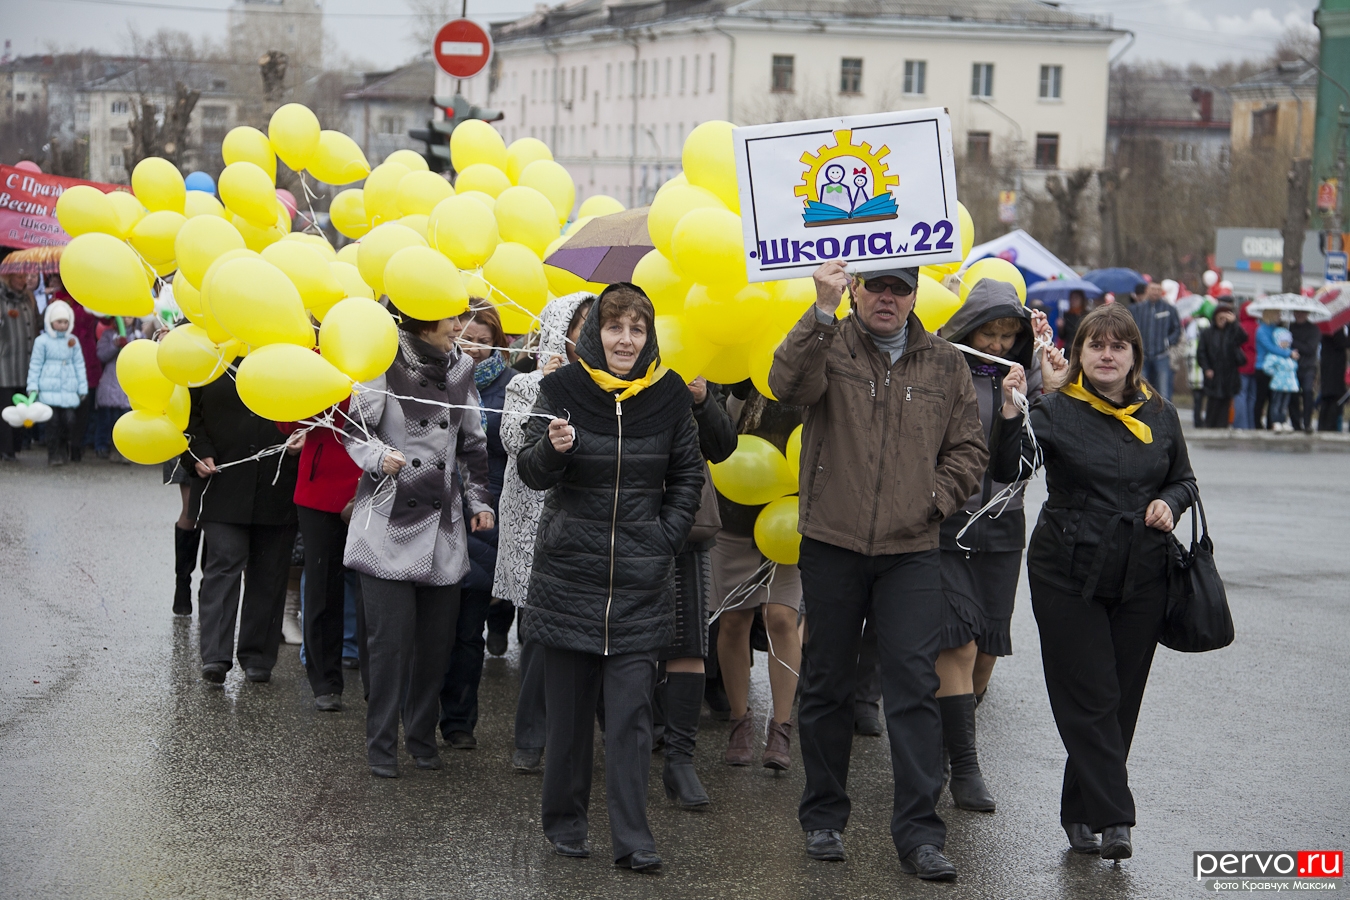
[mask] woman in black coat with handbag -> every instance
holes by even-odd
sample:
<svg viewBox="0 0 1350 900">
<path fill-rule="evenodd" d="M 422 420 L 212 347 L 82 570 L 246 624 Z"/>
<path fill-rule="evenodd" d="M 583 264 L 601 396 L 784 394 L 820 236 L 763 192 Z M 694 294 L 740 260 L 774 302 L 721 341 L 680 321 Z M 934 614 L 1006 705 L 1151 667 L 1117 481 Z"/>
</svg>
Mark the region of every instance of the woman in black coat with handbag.
<svg viewBox="0 0 1350 900">
<path fill-rule="evenodd" d="M 1196 361 L 1203 374 L 1203 388 L 1206 399 L 1206 428 L 1224 428 L 1228 426 L 1232 400 L 1241 388 L 1240 370 L 1247 358 L 1243 347 L 1247 342 L 1247 335 L 1237 323 L 1236 313 L 1231 303 L 1220 301 L 1215 307 L 1212 326 L 1201 331 L 1198 341 Z"/>
<path fill-rule="evenodd" d="M 558 854 L 588 857 L 587 831 L 596 702 L 604 686 L 606 789 L 615 865 L 647 873 L 662 867 L 645 814 L 652 738 L 652 697 L 658 649 L 671 643 L 675 633 L 674 560 L 689 533 L 699 502 L 705 472 L 688 389 L 675 373 L 660 373 L 652 304 L 633 284 L 615 284 L 603 291 L 577 339 L 578 363 L 546 376 L 516 464 L 522 479 L 533 490 L 546 491 L 527 600 L 521 611 L 521 637 L 545 647 L 547 730 L 541 825 Z"/>
<path fill-rule="evenodd" d="M 1168 535 L 1194 495 L 1195 483 L 1177 411 L 1142 380 L 1143 345 L 1137 326 L 1126 308 L 1110 304 L 1091 313 L 1079 325 L 1068 366 L 1056 351 L 1048 350 L 1041 365 L 1047 393 L 1032 402 L 1029 417 L 1044 459 L 1048 496 L 1028 546 L 1028 570 L 1032 604 L 1040 633 L 1044 670 L 1052 711 L 1068 754 L 1061 798 L 1061 820 L 1073 850 L 1119 860 L 1132 856 L 1130 829 L 1135 823 L 1135 806 L 1128 784 L 1126 762 L 1151 663 L 1164 623 L 1167 601 Z M 997 472 L 993 477 L 1007 482 L 1029 474 L 1023 461 L 1020 472 Z"/>
</svg>

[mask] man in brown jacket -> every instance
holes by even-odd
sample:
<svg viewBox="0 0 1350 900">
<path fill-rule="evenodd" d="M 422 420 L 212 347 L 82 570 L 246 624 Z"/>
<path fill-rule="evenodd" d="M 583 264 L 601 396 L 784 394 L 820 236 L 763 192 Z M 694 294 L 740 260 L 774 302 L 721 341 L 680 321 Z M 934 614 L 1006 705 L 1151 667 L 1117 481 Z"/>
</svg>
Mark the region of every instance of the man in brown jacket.
<svg viewBox="0 0 1350 900">
<path fill-rule="evenodd" d="M 818 300 L 778 347 L 768 380 L 780 402 L 806 407 L 800 477 L 799 528 L 803 536 L 800 561 L 807 629 L 798 720 L 807 784 L 798 810 L 809 856 L 827 861 L 844 859 L 842 836 L 851 809 L 846 789 L 853 731 L 854 693 L 861 631 L 867 619 L 876 632 L 894 780 L 893 838 L 903 870 L 928 880 L 952 880 L 957 871 L 942 854 L 946 826 L 934 810 L 942 786 L 942 737 L 935 670 L 943 598 L 939 566 L 939 526 L 978 489 L 988 458 L 969 368 L 959 352 L 926 330 L 913 311 L 918 270 L 909 267 L 851 276 L 841 261 L 830 261 L 814 272 Z M 846 288 L 854 299 L 854 313 L 840 322 L 834 316 Z"/>
</svg>

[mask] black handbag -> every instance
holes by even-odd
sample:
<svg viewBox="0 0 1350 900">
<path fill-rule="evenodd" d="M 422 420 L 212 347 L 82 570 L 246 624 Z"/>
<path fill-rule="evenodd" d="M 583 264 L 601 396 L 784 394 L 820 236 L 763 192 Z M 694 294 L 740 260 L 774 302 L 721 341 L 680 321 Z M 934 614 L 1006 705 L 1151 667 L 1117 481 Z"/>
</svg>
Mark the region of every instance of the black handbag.
<svg viewBox="0 0 1350 900">
<path fill-rule="evenodd" d="M 1227 647 L 1236 636 L 1223 582 L 1217 570 L 1203 506 L 1197 489 L 1192 490 L 1192 538 L 1189 550 L 1172 535 L 1168 555 L 1168 600 L 1164 625 L 1159 641 L 1168 648 L 1182 652 L 1204 652 Z"/>
</svg>

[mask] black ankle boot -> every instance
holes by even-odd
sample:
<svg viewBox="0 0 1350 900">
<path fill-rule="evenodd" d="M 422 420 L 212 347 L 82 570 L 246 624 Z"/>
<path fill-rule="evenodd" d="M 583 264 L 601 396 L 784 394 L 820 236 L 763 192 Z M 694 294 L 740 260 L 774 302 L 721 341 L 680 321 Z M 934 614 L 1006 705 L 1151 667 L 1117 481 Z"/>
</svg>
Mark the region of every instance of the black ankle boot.
<svg viewBox="0 0 1350 900">
<path fill-rule="evenodd" d="M 662 779 L 668 799 L 684 809 L 697 809 L 708 805 L 710 800 L 698 778 L 693 765 L 693 759 L 704 690 L 704 673 L 667 673 L 665 686 L 665 760 Z"/>
<path fill-rule="evenodd" d="M 197 565 L 197 554 L 201 532 L 197 529 L 183 529 L 175 526 L 175 566 L 176 584 L 173 607 L 173 614 L 181 616 L 190 616 L 193 611 L 191 596 L 191 576 Z"/>
<path fill-rule="evenodd" d="M 975 699 L 973 693 L 938 698 L 942 718 L 943 736 L 950 759 L 951 768 L 950 791 L 955 805 L 959 808 L 992 813 L 995 809 L 995 802 L 984 783 L 979 766 L 976 746 Z"/>
</svg>

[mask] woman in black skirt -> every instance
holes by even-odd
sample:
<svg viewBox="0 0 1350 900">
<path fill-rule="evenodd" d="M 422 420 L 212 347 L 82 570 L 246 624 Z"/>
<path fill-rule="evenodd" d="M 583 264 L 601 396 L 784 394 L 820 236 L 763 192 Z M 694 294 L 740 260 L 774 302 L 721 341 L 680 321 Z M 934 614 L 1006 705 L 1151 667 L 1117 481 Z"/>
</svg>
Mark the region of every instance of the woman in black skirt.
<svg viewBox="0 0 1350 900">
<path fill-rule="evenodd" d="M 946 340 L 1009 361 L 1001 365 L 972 354 L 967 355 L 992 462 L 979 490 L 960 511 L 942 522 L 940 541 L 943 587 L 947 600 L 936 667 L 941 682 L 937 694 L 942 717 L 944 742 L 951 765 L 949 786 L 953 802 L 959 808 L 993 813 L 996 804 L 983 779 L 977 753 L 975 707 L 986 691 L 996 658 L 1012 654 L 1010 626 L 1025 540 L 1023 490 L 998 481 L 991 473 L 999 464 L 991 457 L 1001 450 L 1003 467 L 1016 472 L 1021 418 L 1013 392 L 1032 397 L 1040 393 L 1041 374 L 1032 368 L 1034 343 L 1032 317 L 1009 284 L 985 278 L 974 285 L 965 304 L 939 332 Z M 998 497 L 1000 501 L 990 509 L 984 509 Z M 1032 369 L 1029 391 L 1027 369 Z"/>
<path fill-rule="evenodd" d="M 693 759 L 705 687 L 705 661 L 708 651 L 707 601 L 711 593 L 711 550 L 720 526 L 716 496 L 711 486 L 711 474 L 705 469 L 704 488 L 694 526 L 675 560 L 676 633 L 672 643 L 656 652 L 665 676 L 657 688 L 664 719 L 664 752 L 663 783 L 667 798 L 683 809 L 699 809 L 711 802 L 694 771 Z M 701 452 L 706 462 L 722 462 L 734 452 L 738 443 L 733 426 L 721 399 L 701 376 L 689 384 Z"/>
<path fill-rule="evenodd" d="M 1040 634 L 1045 677 L 1051 707 L 1067 753 L 1059 816 L 1073 850 L 1118 860 L 1132 856 L 1131 832 L 1136 819 L 1126 762 L 1167 604 L 1167 534 L 1195 496 L 1195 481 L 1176 409 L 1141 378 L 1143 347 L 1138 327 L 1124 306 L 1110 305 L 1094 311 L 1081 322 L 1064 377 L 1042 365 L 1047 394 L 1033 401 L 1029 417 L 1045 463 L 1048 497 L 1028 545 L 1028 570 L 1032 604 Z"/>
</svg>

